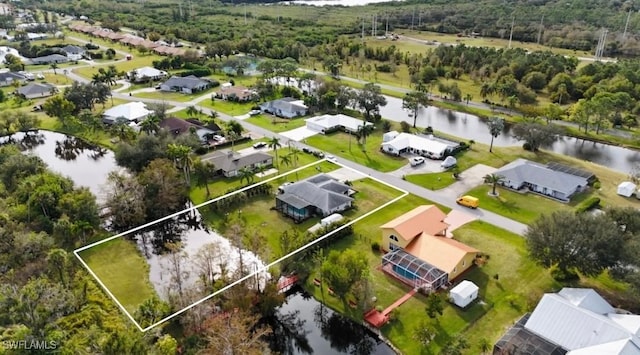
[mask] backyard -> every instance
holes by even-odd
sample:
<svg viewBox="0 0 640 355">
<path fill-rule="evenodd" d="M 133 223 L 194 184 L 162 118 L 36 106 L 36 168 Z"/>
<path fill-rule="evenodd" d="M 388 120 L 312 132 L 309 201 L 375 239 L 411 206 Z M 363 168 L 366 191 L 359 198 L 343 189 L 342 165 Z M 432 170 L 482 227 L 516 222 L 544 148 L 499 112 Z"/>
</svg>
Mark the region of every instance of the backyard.
<svg viewBox="0 0 640 355">
<path fill-rule="evenodd" d="M 132 315 L 144 301 L 156 295 L 155 291 L 149 280 L 149 266 L 147 262 L 142 256 L 133 242 L 123 238 L 117 238 L 112 240 L 79 252 L 79 254 L 89 267 L 122 305 Z"/>
</svg>

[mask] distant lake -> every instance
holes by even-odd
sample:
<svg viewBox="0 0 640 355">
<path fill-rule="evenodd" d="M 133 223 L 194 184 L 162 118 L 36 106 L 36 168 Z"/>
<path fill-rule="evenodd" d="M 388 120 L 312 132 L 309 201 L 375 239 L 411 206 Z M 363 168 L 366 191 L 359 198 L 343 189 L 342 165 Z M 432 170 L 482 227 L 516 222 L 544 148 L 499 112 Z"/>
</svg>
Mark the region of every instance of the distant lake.
<svg viewBox="0 0 640 355">
<path fill-rule="evenodd" d="M 397 0 L 392 1 L 386 0 L 300 0 L 298 1 L 291 1 L 291 3 L 296 4 L 301 4 L 317 6 L 361 6 L 374 3 L 393 2 L 402 2 Z"/>
</svg>

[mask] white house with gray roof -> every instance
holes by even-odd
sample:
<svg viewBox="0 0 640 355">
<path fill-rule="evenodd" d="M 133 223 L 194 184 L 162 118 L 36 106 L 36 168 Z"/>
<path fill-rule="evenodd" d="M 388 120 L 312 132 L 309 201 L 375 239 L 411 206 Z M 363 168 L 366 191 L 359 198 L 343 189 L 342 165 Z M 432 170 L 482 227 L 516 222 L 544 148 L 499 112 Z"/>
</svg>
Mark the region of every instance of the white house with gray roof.
<svg viewBox="0 0 640 355">
<path fill-rule="evenodd" d="M 60 49 L 66 54 L 69 59 L 74 61 L 81 60 L 87 51 L 83 48 L 78 46 L 72 45 L 68 45 Z"/>
<path fill-rule="evenodd" d="M 210 157 L 203 159 L 212 163 L 217 169 L 218 174 L 228 177 L 238 176 L 241 169 L 247 168 L 253 170 L 254 170 L 261 166 L 267 167 L 273 165 L 273 157 L 267 153 L 259 152 L 255 152 L 243 154 L 229 150 L 227 151 L 218 151 L 213 153 Z"/>
<path fill-rule="evenodd" d="M 211 82 L 207 80 L 201 79 L 192 75 L 185 77 L 173 76 L 169 79 L 160 85 L 160 91 L 167 91 L 180 92 L 190 94 L 205 90 L 211 86 Z"/>
<path fill-rule="evenodd" d="M 44 83 L 31 83 L 27 85 L 18 88 L 16 92 L 20 95 L 27 99 L 31 99 L 51 96 L 57 92 L 56 87 L 50 84 Z"/>
<path fill-rule="evenodd" d="M 589 182 L 589 174 L 583 174 L 580 176 L 570 173 L 552 169 L 549 164 L 547 166 L 523 159 L 518 159 L 497 170 L 495 174 L 504 177 L 500 185 L 516 190 L 528 189 L 530 191 L 544 195 L 561 201 L 568 202 L 572 196 L 586 188 Z"/>
<path fill-rule="evenodd" d="M 0 87 L 13 85 L 13 83 L 17 81 L 21 83 L 21 84 L 26 82 L 27 80 L 26 76 L 18 73 L 12 72 L 0 72 Z"/>
<path fill-rule="evenodd" d="M 297 117 L 306 115 L 308 111 L 308 107 L 304 103 L 302 100 L 297 99 L 289 97 L 284 98 L 263 103 L 259 106 L 261 111 L 265 113 L 269 113 L 278 117 L 288 118 L 289 119 Z"/>
<path fill-rule="evenodd" d="M 531 314 L 524 317 L 495 344 L 493 354 L 502 354 L 579 355 L 596 354 L 619 355 L 640 355 L 640 315 L 629 314 L 625 312 L 619 312 L 592 289 L 572 288 L 563 288 L 560 292 L 545 294 Z"/>
<path fill-rule="evenodd" d="M 319 174 L 295 183 L 280 187 L 280 194 L 276 195 L 276 209 L 285 215 L 292 218 L 297 222 L 302 221 L 317 215 L 318 216 L 326 217 L 334 213 L 342 212 L 352 207 L 353 198 L 351 196 L 356 192 L 349 186 L 336 180 L 325 174 Z"/>
<path fill-rule="evenodd" d="M 70 60 L 69 58 L 63 55 L 59 54 L 51 54 L 49 55 L 44 56 L 28 59 L 32 62 L 31 63 L 36 65 L 51 64 L 55 63 L 57 64 L 69 62 Z"/>
</svg>

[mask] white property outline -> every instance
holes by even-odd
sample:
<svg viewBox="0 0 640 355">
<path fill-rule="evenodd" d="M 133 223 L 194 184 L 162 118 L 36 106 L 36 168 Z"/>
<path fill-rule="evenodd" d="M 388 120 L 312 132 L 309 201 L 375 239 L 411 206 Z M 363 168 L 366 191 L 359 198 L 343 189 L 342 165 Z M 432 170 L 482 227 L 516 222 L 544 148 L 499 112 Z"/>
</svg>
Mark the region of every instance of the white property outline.
<svg viewBox="0 0 640 355">
<path fill-rule="evenodd" d="M 76 257 L 117 305 L 141 332 L 145 332 L 169 320 L 229 289 L 253 277 L 258 274 L 267 270 L 288 258 L 311 246 L 316 244 L 347 227 L 371 215 L 405 197 L 409 194 L 406 190 L 402 189 L 336 161 L 330 161 L 325 158 L 257 183 L 253 184 L 186 209 L 134 228 L 127 231 L 104 239 L 79 248 L 73 251 Z M 153 324 L 143 328 L 140 325 L 119 301 L 86 263 L 78 253 L 155 224 L 175 217 L 252 188 L 319 164 L 325 161 L 328 161 L 341 167 L 348 169 L 365 177 L 392 188 L 402 193 L 401 195 L 385 203 L 342 226 L 277 259 L 252 273 L 245 276 L 185 307 L 160 320 Z"/>
</svg>

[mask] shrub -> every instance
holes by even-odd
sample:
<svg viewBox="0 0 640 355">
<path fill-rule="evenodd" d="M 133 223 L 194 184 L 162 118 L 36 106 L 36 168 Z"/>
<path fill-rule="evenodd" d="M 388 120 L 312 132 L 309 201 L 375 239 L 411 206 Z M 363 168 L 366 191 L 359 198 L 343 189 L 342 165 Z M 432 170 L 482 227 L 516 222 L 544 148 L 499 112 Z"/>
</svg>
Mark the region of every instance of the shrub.
<svg viewBox="0 0 640 355">
<path fill-rule="evenodd" d="M 371 243 L 371 247 L 372 251 L 377 252 L 381 251 L 380 250 L 380 244 L 376 241 L 375 241 Z"/>
<path fill-rule="evenodd" d="M 556 280 L 559 281 L 563 282 L 575 280 L 578 280 L 579 278 L 578 274 L 573 270 L 568 270 L 564 271 L 560 269 L 556 266 L 553 266 L 550 271 L 551 276 Z"/>
<path fill-rule="evenodd" d="M 589 198 L 580 203 L 576 208 L 576 213 L 582 213 L 599 206 L 601 200 L 597 197 L 593 196 Z"/>
<path fill-rule="evenodd" d="M 593 188 L 597 190 L 599 190 L 601 187 L 601 182 L 599 181 L 595 181 L 593 184 Z"/>
<path fill-rule="evenodd" d="M 391 123 L 387 120 L 383 120 L 381 121 L 382 125 L 383 132 L 389 132 L 391 129 Z"/>
<path fill-rule="evenodd" d="M 522 147 L 523 147 L 523 149 L 527 151 L 531 151 L 532 149 L 531 144 L 527 142 L 525 142 Z"/>
<path fill-rule="evenodd" d="M 412 126 L 407 122 L 405 121 L 403 121 L 400 123 L 402 132 L 408 133 L 412 131 L 411 130 Z"/>
</svg>

